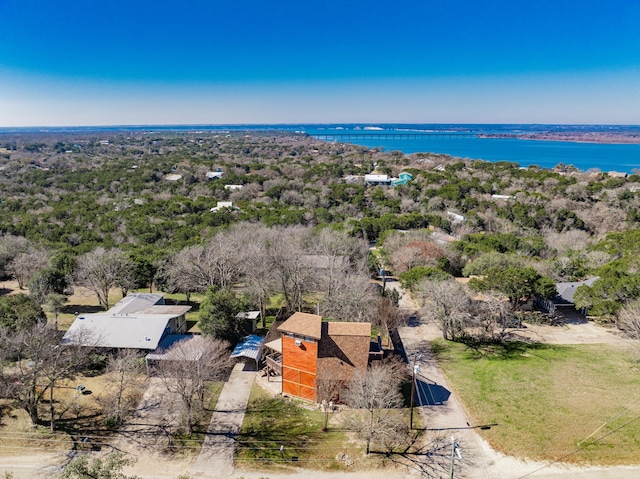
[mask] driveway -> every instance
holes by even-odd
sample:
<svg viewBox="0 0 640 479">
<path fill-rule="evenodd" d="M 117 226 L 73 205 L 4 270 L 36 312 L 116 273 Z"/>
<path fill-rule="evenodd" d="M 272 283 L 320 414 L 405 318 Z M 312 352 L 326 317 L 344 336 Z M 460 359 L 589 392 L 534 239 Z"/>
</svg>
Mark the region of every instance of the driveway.
<svg viewBox="0 0 640 479">
<path fill-rule="evenodd" d="M 219 478 L 231 476 L 234 471 L 233 463 L 237 437 L 240 431 L 252 386 L 257 373 L 253 371 L 244 371 L 244 363 L 238 363 L 234 368 L 229 379 L 222 389 L 212 416 L 208 430 L 199 455 L 189 470 L 194 477 Z"/>
</svg>

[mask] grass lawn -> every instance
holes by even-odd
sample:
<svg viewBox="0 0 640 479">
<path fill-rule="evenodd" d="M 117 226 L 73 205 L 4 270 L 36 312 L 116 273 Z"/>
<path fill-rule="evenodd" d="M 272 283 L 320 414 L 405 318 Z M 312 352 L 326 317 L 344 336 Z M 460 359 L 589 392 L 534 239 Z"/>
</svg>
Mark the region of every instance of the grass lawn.
<svg viewBox="0 0 640 479">
<path fill-rule="evenodd" d="M 463 344 L 435 340 L 432 347 L 454 391 L 458 394 L 475 424 L 498 423 L 495 427 L 483 434 L 495 449 L 506 454 L 538 460 L 557 460 L 574 451 L 579 451 L 563 459 L 567 462 L 600 464 L 604 465 L 640 463 L 640 368 L 638 362 L 627 353 L 615 347 L 601 344 L 560 346 L 518 344 L 508 349 L 472 350 Z"/>
<path fill-rule="evenodd" d="M 353 442 L 349 441 L 346 433 L 337 425 L 330 423 L 328 432 L 322 432 L 323 413 L 315 409 L 310 409 L 294 401 L 272 397 L 258 386 L 254 386 L 251 393 L 240 436 L 236 459 L 238 464 L 250 467 L 261 466 L 271 466 L 298 465 L 308 468 L 331 470 L 349 470 L 342 460 L 337 459 L 338 454 L 346 453 L 354 460 L 356 468 L 364 453 L 361 441 Z M 280 445 L 284 445 L 284 461 L 280 452 Z"/>
</svg>

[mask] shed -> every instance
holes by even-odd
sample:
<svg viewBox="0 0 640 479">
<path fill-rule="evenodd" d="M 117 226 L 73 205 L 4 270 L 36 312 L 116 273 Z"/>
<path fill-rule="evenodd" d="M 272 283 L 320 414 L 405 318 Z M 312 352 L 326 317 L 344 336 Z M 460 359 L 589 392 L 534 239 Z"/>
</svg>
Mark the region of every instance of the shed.
<svg viewBox="0 0 640 479">
<path fill-rule="evenodd" d="M 249 330 L 254 333 L 256 326 L 256 321 L 260 315 L 260 311 L 247 311 L 245 312 L 241 312 L 236 315 L 235 318 L 246 323 L 250 325 Z"/>
<path fill-rule="evenodd" d="M 257 370 L 264 341 L 263 337 L 255 335 L 250 335 L 243 338 L 241 342 L 237 344 L 232 353 L 230 358 L 237 358 L 244 357 L 252 359 L 256 362 L 256 368 Z"/>
</svg>

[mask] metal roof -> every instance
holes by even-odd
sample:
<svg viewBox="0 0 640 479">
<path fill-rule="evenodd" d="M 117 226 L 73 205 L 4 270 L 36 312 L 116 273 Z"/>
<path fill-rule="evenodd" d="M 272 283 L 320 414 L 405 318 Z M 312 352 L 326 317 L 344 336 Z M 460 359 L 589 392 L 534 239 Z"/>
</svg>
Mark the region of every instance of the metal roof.
<svg viewBox="0 0 640 479">
<path fill-rule="evenodd" d="M 130 293 L 109 309 L 109 313 L 114 314 L 121 314 L 134 313 L 142 310 L 154 305 L 164 304 L 164 298 L 162 294 L 154 293 Z"/>
<path fill-rule="evenodd" d="M 112 315 L 108 313 L 79 315 L 64 336 L 63 341 L 86 346 L 109 348 L 124 348 L 147 349 L 152 350 L 156 349 L 166 331 L 168 322 L 176 316 L 171 314 L 141 315 L 132 314 L 126 315 Z"/>
<path fill-rule="evenodd" d="M 264 340 L 264 338 L 256 335 L 249 335 L 242 340 L 234 349 L 230 358 L 245 357 L 253 359 L 257 361 L 259 358 L 261 350 Z"/>
<path fill-rule="evenodd" d="M 184 315 L 192 306 L 164 305 L 164 298 L 162 294 L 152 293 L 131 293 L 121 300 L 108 311 L 103 313 L 79 315 L 64 336 L 63 341 L 86 346 L 110 348 L 156 349 L 167 330 L 169 320 Z"/>
<path fill-rule="evenodd" d="M 185 335 L 171 334 L 164 337 L 160 343 L 157 349 L 145 356 L 147 360 L 156 360 L 199 361 L 202 356 L 205 352 L 208 346 L 208 340 L 199 335 Z"/>
</svg>

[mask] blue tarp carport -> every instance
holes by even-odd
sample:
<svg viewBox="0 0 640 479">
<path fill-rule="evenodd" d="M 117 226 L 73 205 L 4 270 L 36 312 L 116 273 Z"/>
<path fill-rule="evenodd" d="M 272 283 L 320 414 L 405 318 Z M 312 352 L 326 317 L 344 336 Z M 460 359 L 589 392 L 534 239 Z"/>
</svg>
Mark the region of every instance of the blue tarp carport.
<svg viewBox="0 0 640 479">
<path fill-rule="evenodd" d="M 259 361 L 264 338 L 256 335 L 249 335 L 241 340 L 241 342 L 237 344 L 232 353 L 230 358 L 246 357 L 255 360 L 257 369 Z"/>
</svg>

